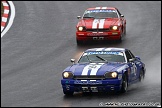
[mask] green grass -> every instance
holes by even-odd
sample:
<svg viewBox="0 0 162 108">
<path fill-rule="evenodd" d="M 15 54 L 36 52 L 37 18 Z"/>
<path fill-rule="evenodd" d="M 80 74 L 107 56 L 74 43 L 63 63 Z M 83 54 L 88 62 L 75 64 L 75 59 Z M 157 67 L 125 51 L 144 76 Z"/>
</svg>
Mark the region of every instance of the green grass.
<svg viewBox="0 0 162 108">
<path fill-rule="evenodd" d="M 1 1 L 1 17 L 3 14 L 3 5 Z"/>
</svg>

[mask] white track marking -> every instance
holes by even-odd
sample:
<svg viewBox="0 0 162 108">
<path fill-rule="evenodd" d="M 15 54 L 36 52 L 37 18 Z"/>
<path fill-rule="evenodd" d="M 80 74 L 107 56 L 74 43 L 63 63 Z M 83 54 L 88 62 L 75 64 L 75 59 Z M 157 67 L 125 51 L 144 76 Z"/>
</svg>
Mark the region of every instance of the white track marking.
<svg viewBox="0 0 162 108">
<path fill-rule="evenodd" d="M 12 1 L 8 1 L 8 2 L 10 6 L 11 15 L 10 16 L 9 21 L 6 27 L 1 34 L 1 39 L 3 37 L 5 33 L 9 30 L 12 25 L 15 15 L 15 7 Z"/>
<path fill-rule="evenodd" d="M 9 13 L 9 10 L 4 10 L 4 13 L 7 14 Z"/>
</svg>

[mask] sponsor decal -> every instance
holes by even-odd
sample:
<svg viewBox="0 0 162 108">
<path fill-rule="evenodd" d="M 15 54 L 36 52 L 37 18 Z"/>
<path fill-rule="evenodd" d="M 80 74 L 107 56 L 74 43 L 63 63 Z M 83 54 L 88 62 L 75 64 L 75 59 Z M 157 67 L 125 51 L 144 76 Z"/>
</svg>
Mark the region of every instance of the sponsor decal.
<svg viewBox="0 0 162 108">
<path fill-rule="evenodd" d="M 87 33 L 88 36 L 107 36 L 109 34 L 107 33 Z"/>
<path fill-rule="evenodd" d="M 136 76 L 137 72 L 137 68 L 135 64 L 136 63 L 131 64 L 133 65 L 131 68 L 132 73 Z"/>
<path fill-rule="evenodd" d="M 98 54 L 111 54 L 124 56 L 122 52 L 110 51 L 95 51 L 93 52 L 87 52 L 86 56 L 87 55 Z"/>
<path fill-rule="evenodd" d="M 97 9 L 99 10 L 88 10 L 87 13 L 96 12 L 115 12 L 115 10 L 102 9 Z"/>
<path fill-rule="evenodd" d="M 75 83 L 73 84 L 102 84 L 102 81 L 91 81 L 87 80 L 89 81 L 83 81 L 77 80 L 73 82 Z"/>
</svg>

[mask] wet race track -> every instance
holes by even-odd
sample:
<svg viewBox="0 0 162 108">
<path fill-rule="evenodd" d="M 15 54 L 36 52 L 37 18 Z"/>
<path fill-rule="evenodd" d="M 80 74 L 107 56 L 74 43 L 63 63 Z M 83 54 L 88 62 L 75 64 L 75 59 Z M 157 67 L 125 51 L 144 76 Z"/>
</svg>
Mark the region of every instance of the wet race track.
<svg viewBox="0 0 162 108">
<path fill-rule="evenodd" d="M 15 9 L 15 18 L 13 24 L 8 32 L 1 39 L 1 106 L 4 107 L 76 107 L 98 107 L 99 105 L 106 106 L 106 103 L 116 102 L 123 103 L 134 102 L 138 103 L 145 102 L 149 104 L 161 103 L 161 1 L 62 1 L 14 1 Z M 129 87 L 128 92 L 123 94 L 116 94 L 94 93 L 85 95 L 81 93 L 76 93 L 71 97 L 64 96 L 60 81 L 62 76 L 62 72 L 67 66 L 71 65 L 70 59 L 73 58 L 77 59 L 83 51 L 89 48 L 93 48 L 94 47 L 124 47 L 129 49 L 136 55 L 140 56 L 146 65 L 146 76 L 144 82 L 141 84 L 135 84 Z M 103 43 L 101 42 L 88 44 L 81 46 L 77 46 L 75 38 L 75 27 L 78 21 L 77 16 L 82 15 L 85 9 L 89 7 L 95 7 L 98 6 L 112 6 L 117 7 L 127 20 L 127 34 L 122 43 Z"/>
</svg>

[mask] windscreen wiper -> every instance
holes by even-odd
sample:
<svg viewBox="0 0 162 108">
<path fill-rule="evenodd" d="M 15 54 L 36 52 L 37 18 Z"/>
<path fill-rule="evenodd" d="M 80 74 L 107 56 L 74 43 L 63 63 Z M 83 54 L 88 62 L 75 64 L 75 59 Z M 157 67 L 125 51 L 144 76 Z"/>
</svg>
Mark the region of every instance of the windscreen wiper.
<svg viewBox="0 0 162 108">
<path fill-rule="evenodd" d="M 92 62 L 89 58 L 88 55 L 86 55 L 89 62 L 91 63 Z"/>
<path fill-rule="evenodd" d="M 95 17 L 91 17 L 89 16 L 90 17 L 87 16 L 82 18 L 93 18 Z"/>
<path fill-rule="evenodd" d="M 103 61 L 106 61 L 107 63 L 107 60 L 97 55 L 95 56 Z"/>
</svg>

